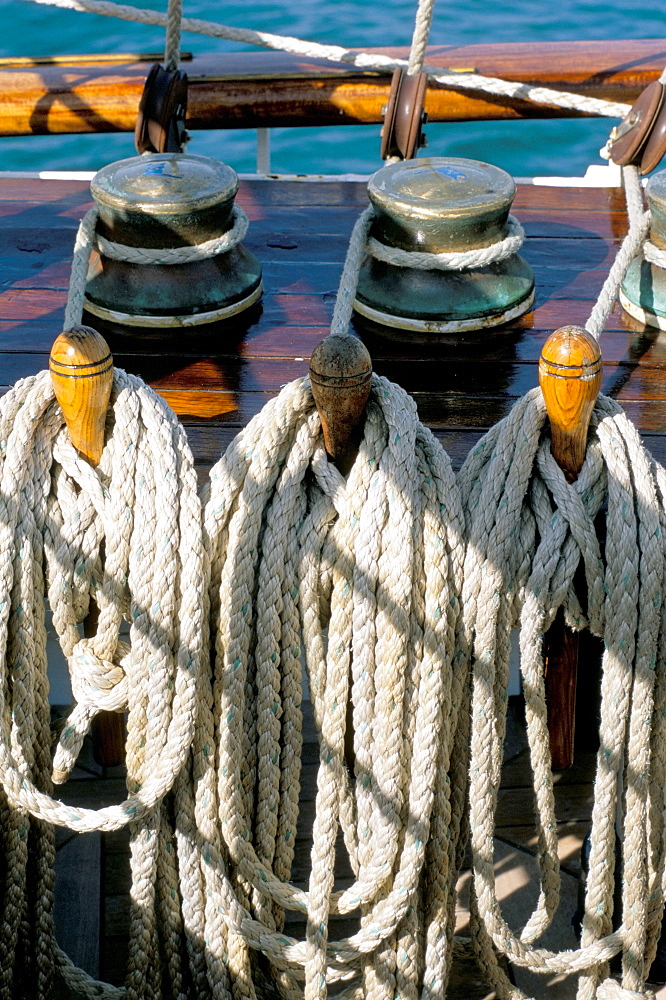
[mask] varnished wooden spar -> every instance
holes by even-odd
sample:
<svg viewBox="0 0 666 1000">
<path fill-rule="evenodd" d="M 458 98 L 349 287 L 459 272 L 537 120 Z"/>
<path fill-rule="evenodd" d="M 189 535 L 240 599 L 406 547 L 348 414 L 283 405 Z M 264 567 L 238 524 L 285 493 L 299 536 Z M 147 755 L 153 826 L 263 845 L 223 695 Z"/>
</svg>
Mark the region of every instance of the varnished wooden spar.
<svg viewBox="0 0 666 1000">
<path fill-rule="evenodd" d="M 63 413 L 72 445 L 93 467 L 100 461 L 104 445 L 105 422 L 113 381 L 113 359 L 106 341 L 92 328 L 81 326 L 64 332 L 57 338 L 52 347 L 49 366 L 56 397 Z M 115 766 L 124 760 L 124 736 L 122 715 L 101 711 L 93 720 L 93 747 L 96 759 L 102 766 Z M 98 608 L 91 602 L 90 611 L 84 623 L 84 634 L 89 637 L 95 634 L 98 616 Z"/>
<path fill-rule="evenodd" d="M 581 328 L 568 326 L 554 332 L 545 343 L 539 365 L 539 382 L 545 399 L 551 430 L 551 451 L 569 483 L 575 482 L 584 462 L 590 418 L 601 384 L 602 374 L 601 353 L 597 342 Z M 566 626 L 561 609 L 544 642 L 544 659 L 546 670 L 546 697 L 548 709 L 548 723 L 553 771 L 568 769 L 573 762 L 575 706 L 579 637 Z"/>
<path fill-rule="evenodd" d="M 333 63 L 276 52 L 254 52 L 195 56 L 185 65 L 190 81 L 187 128 L 205 128 L 327 125 L 379 123 L 388 98 L 391 74 L 360 70 L 343 63 Z M 129 57 L 126 64 L 93 63 L 74 56 L 70 64 L 0 67 L 0 135 L 133 131 L 146 72 L 146 65 Z M 666 40 L 630 40 L 429 47 L 426 62 L 444 68 L 465 69 L 526 83 L 538 83 L 603 99 L 632 103 L 643 88 L 658 77 L 663 68 Z M 577 113 L 536 105 L 524 99 L 494 97 L 430 85 L 424 106 L 430 121 L 444 121 L 544 117 L 572 117 Z M 370 49 L 406 59 L 407 48 Z"/>
</svg>

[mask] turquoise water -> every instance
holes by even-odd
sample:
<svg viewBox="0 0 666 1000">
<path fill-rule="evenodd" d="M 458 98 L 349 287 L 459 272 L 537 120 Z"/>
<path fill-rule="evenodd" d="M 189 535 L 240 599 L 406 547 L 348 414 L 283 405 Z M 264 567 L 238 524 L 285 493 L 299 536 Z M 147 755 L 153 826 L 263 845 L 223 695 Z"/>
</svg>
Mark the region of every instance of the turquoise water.
<svg viewBox="0 0 666 1000">
<path fill-rule="evenodd" d="M 530 0 L 505 0 L 497 4 L 481 0 L 472 0 L 466 5 L 442 2 L 437 6 L 430 40 L 437 44 L 545 40 L 666 37 L 666 6 L 663 0 L 561 0 L 551 5 Z M 324 42 L 353 46 L 410 44 L 415 4 L 412 0 L 387 0 L 371 3 L 361 0 L 269 0 L 252 4 L 237 0 L 215 3 L 210 0 L 184 0 L 187 15 Z M 536 122 L 430 124 L 427 129 L 429 155 L 452 155 L 488 159 L 517 175 L 560 173 L 573 176 L 582 174 L 590 162 L 600 162 L 598 154 L 612 123 L 591 119 Z M 32 4 L 27 0 L 0 0 L 3 28 L 0 56 L 43 55 L 92 52 L 159 51 L 165 40 L 161 29 Z M 272 170 L 281 172 L 370 173 L 380 165 L 378 125 L 322 128 L 274 129 L 271 134 Z M 113 159 L 134 154 L 131 135 L 87 136 L 83 135 L 0 139 L 0 170 L 96 169 Z M 223 159 L 241 173 L 255 170 L 256 133 L 252 130 L 226 130 L 214 132 L 195 132 L 189 150 Z M 196 52 L 225 51 L 239 46 L 186 33 L 182 47 Z M 145 5 L 165 9 L 167 0 L 146 0 Z"/>
</svg>

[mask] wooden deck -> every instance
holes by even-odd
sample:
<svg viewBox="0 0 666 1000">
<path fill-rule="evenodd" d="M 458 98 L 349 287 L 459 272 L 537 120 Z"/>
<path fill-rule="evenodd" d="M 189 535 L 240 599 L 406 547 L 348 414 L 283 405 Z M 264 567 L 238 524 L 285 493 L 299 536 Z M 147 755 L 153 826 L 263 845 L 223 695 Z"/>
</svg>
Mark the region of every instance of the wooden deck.
<svg viewBox="0 0 666 1000">
<path fill-rule="evenodd" d="M 145 378 L 170 404 L 185 423 L 202 478 L 240 427 L 288 380 L 305 373 L 312 348 L 327 332 L 351 227 L 367 200 L 363 183 L 242 181 L 238 199 L 252 221 L 246 244 L 263 263 L 265 290 L 261 312 L 244 335 L 180 335 L 174 344 L 110 338 L 117 365 Z M 513 209 L 528 233 L 523 253 L 535 269 L 537 288 L 536 310 L 500 332 L 489 332 L 483 341 L 444 348 L 415 348 L 367 336 L 376 371 L 396 381 L 413 394 L 423 420 L 432 427 L 458 467 L 478 437 L 507 412 L 517 397 L 536 384 L 538 359 L 543 342 L 560 324 L 585 322 L 626 229 L 622 192 L 610 189 L 573 189 L 521 186 Z M 87 184 L 77 182 L 0 179 L 0 392 L 20 378 L 46 367 L 51 344 L 61 329 L 73 242 L 78 221 L 91 202 Z M 63 944 L 92 971 L 113 982 L 121 982 L 126 939 L 128 878 L 124 835 L 82 838 L 72 861 L 73 841 L 64 833 L 60 835 L 58 893 L 80 893 L 78 911 L 87 915 L 78 926 L 62 926 Z M 605 363 L 603 391 L 618 399 L 638 426 L 655 458 L 666 462 L 666 339 L 640 326 L 616 308 L 602 342 Z M 524 907 L 532 861 L 531 797 L 520 718 L 511 725 L 498 822 L 498 865 L 508 906 Z M 590 818 L 593 746 L 580 746 L 576 766 L 557 780 L 557 797 L 566 892 L 556 932 L 559 946 L 575 945 L 569 921 L 575 905 L 580 844 Z M 84 759 L 63 793 L 73 801 L 119 800 L 123 773 L 101 773 L 91 759 Z M 451 996 L 471 1000 L 489 995 L 472 970 L 461 966 Z M 293 875 L 300 883 L 307 878 L 307 840 L 304 832 L 302 858 Z M 312 732 L 305 748 L 311 770 L 316 759 Z M 551 997 L 571 997 L 567 983 L 553 986 Z M 459 924 L 465 925 L 463 876 Z M 100 880 L 105 888 L 98 907 Z"/>
</svg>

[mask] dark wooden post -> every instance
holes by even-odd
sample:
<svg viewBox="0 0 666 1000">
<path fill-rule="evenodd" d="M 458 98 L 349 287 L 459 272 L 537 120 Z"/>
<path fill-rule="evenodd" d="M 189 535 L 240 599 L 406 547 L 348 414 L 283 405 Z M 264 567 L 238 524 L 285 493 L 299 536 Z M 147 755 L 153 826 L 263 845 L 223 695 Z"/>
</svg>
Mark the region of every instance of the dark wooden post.
<svg viewBox="0 0 666 1000">
<path fill-rule="evenodd" d="M 372 364 L 369 353 L 361 341 L 351 336 L 331 335 L 319 343 L 312 354 L 310 365 L 310 375 L 314 400 L 321 419 L 326 452 L 344 476 L 348 473 L 356 455 L 363 431 L 362 419 L 371 389 Z"/>
<path fill-rule="evenodd" d="M 113 382 L 113 359 L 106 341 L 92 328 L 81 326 L 62 333 L 53 344 L 50 357 L 50 370 L 56 397 L 63 413 L 71 442 L 82 457 L 95 467 L 99 462 L 103 451 L 106 416 Z M 96 761 L 103 766 L 116 766 L 124 761 L 124 728 L 122 716 L 118 713 L 100 712 L 93 721 L 93 749 Z M 84 633 L 88 638 L 96 633 L 98 610 L 92 601 L 90 611 L 84 623 Z"/>
<path fill-rule="evenodd" d="M 551 452 L 569 482 L 575 482 L 584 461 L 590 419 L 600 387 L 602 375 L 601 353 L 597 342 L 583 329 L 568 325 L 553 333 L 544 346 L 539 364 L 539 381 L 544 397 L 551 428 Z M 564 770 L 573 764 L 576 681 L 578 657 L 578 636 L 566 626 L 561 609 L 544 639 L 544 655 L 548 722 L 553 770 Z"/>
<path fill-rule="evenodd" d="M 350 470 L 357 454 L 363 430 L 363 417 L 371 389 L 372 364 L 369 352 L 361 341 L 351 336 L 330 335 L 318 344 L 311 357 L 310 374 L 313 397 L 321 419 L 326 453 L 345 477 Z M 350 774 L 354 774 L 353 711 L 351 697 L 348 701 L 345 738 L 345 758 Z"/>
</svg>

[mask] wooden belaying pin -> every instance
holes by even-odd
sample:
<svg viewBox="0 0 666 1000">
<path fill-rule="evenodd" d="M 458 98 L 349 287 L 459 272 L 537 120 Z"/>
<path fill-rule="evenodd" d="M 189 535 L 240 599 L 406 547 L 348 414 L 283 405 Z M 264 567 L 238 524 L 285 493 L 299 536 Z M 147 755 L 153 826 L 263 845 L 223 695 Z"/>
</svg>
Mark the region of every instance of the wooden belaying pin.
<svg viewBox="0 0 666 1000">
<path fill-rule="evenodd" d="M 310 363 L 310 374 L 313 397 L 321 419 L 325 446 L 327 453 L 342 474 L 346 475 L 352 466 L 363 431 L 363 416 L 371 388 L 372 365 L 370 356 L 364 344 L 358 338 L 348 335 L 330 335 L 318 344 L 313 352 Z"/>
<path fill-rule="evenodd" d="M 371 392 L 372 362 L 365 345 L 358 338 L 348 335 L 331 334 L 318 344 L 311 355 L 310 376 L 313 396 L 321 421 L 326 452 L 344 477 L 348 474 L 356 457 L 363 431 L 365 409 Z M 354 772 L 353 710 L 351 700 L 347 704 L 345 743 L 345 758 L 350 774 Z"/>
<path fill-rule="evenodd" d="M 567 326 L 554 332 L 545 343 L 539 363 L 539 383 L 543 393 L 551 429 L 551 452 L 569 483 L 575 482 L 584 462 L 590 418 L 599 392 L 602 376 L 601 354 L 597 341 L 581 327 Z M 552 762 L 552 769 L 557 771 L 567 769 L 573 762 L 578 636 L 565 625 L 561 608 L 553 624 L 544 638 L 544 659 L 546 670 L 546 698 Z"/>
<path fill-rule="evenodd" d="M 71 442 L 78 452 L 94 467 L 99 463 L 103 451 L 106 418 L 113 382 L 113 359 L 108 346 L 103 337 L 90 327 L 78 326 L 62 333 L 53 344 L 49 365 L 56 398 L 62 410 Z M 101 712 L 93 720 L 93 747 L 96 760 L 103 766 L 115 766 L 124 760 L 124 736 L 122 716 L 117 713 Z M 84 634 L 89 637 L 95 634 L 98 610 L 91 600 L 90 611 L 84 623 Z"/>
<path fill-rule="evenodd" d="M 67 426 L 71 443 L 82 456 L 95 467 L 99 462 L 103 451 L 105 424 L 113 380 L 113 360 L 108 346 L 103 337 L 90 327 L 81 326 L 62 333 L 54 342 L 50 357 L 50 370 L 55 393 Z"/>
</svg>

